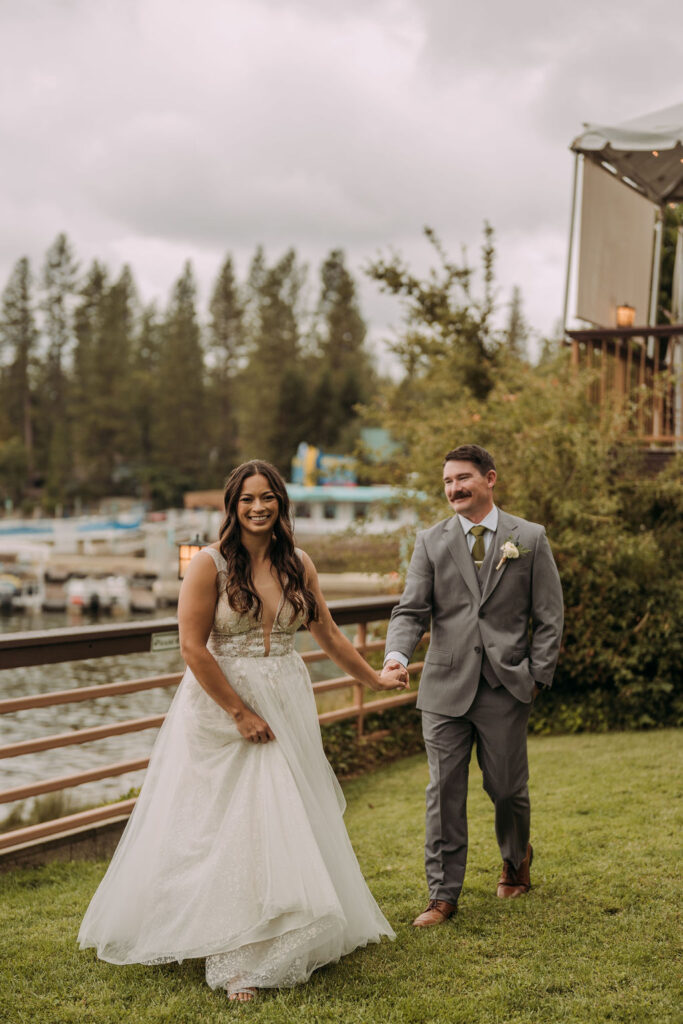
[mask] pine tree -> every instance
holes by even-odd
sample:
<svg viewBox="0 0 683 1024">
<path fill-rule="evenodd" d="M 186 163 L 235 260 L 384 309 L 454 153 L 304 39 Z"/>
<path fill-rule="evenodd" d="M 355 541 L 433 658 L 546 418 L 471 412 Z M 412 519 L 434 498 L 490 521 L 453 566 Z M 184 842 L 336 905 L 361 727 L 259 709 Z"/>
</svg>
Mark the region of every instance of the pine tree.
<svg viewBox="0 0 683 1024">
<path fill-rule="evenodd" d="M 239 449 L 237 410 L 238 392 L 236 380 L 242 367 L 245 345 L 245 312 L 235 277 L 232 260 L 228 255 L 216 281 L 209 305 L 208 348 L 211 364 L 208 386 L 209 425 L 211 446 L 210 461 L 211 470 L 219 477 L 225 476 L 237 460 Z"/>
<path fill-rule="evenodd" d="M 20 443 L 22 451 L 17 450 L 16 458 L 26 466 L 25 490 L 33 482 L 34 466 L 34 431 L 32 401 L 33 361 L 38 338 L 32 294 L 32 277 L 28 258 L 24 257 L 17 261 L 2 295 L 2 309 L 0 313 L 0 353 L 5 369 L 3 373 L 3 402 L 8 434 Z"/>
<path fill-rule="evenodd" d="M 47 251 L 42 273 L 43 296 L 41 304 L 44 316 L 44 332 L 47 348 L 38 386 L 38 445 L 45 470 L 46 496 L 53 501 L 63 501 L 66 496 L 71 465 L 71 425 L 69 411 L 69 382 L 67 364 L 73 344 L 72 305 L 76 292 L 78 267 L 70 244 L 65 234 L 60 233 Z"/>
<path fill-rule="evenodd" d="M 340 250 L 332 250 L 321 268 L 321 289 L 318 307 L 318 353 L 311 407 L 317 411 L 311 423 L 316 435 L 310 438 L 315 443 L 331 450 L 339 449 L 350 453 L 357 435 L 357 419 L 354 409 L 358 404 L 366 402 L 373 392 L 375 376 L 371 358 L 365 346 L 366 326 L 358 306 L 355 283 L 345 264 L 344 253 Z"/>
<path fill-rule="evenodd" d="M 88 271 L 80 291 L 73 322 L 75 341 L 73 368 L 73 454 L 72 481 L 74 489 L 78 496 L 87 500 L 97 496 L 98 488 L 92 465 L 100 453 L 97 438 L 99 415 L 98 408 L 101 377 L 98 358 L 104 347 L 105 300 L 108 289 L 107 271 L 103 265 L 94 260 Z"/>
<path fill-rule="evenodd" d="M 203 354 L 196 312 L 196 288 L 191 265 L 187 261 L 181 276 L 175 285 L 161 331 L 161 345 L 159 357 L 159 383 L 156 418 L 153 427 L 153 442 L 157 457 L 155 492 L 157 499 L 163 502 L 181 503 L 183 492 L 206 483 L 209 444 L 206 426 L 206 419 Z"/>
<path fill-rule="evenodd" d="M 162 340 L 162 327 L 155 304 L 151 303 L 142 310 L 133 348 L 131 382 L 131 421 L 134 429 L 133 448 L 131 460 L 137 484 L 144 501 L 151 501 L 155 487 L 157 468 L 157 454 L 155 446 L 155 423 L 158 413 L 159 385 L 159 368 Z"/>
<path fill-rule="evenodd" d="M 523 313 L 522 302 L 522 294 L 520 288 L 515 285 L 512 290 L 512 295 L 509 307 L 509 314 L 504 336 L 505 347 L 510 355 L 517 359 L 527 359 L 528 352 L 529 329 Z"/>
<path fill-rule="evenodd" d="M 285 476 L 289 476 L 291 461 L 298 445 L 305 437 L 308 419 L 307 382 L 302 353 L 300 319 L 300 297 L 305 278 L 305 269 L 299 266 L 294 250 L 289 250 L 273 267 L 268 267 L 259 248 L 252 262 L 248 282 L 247 324 L 248 330 L 248 364 L 241 379 L 240 425 L 241 453 L 243 458 L 261 457 L 273 462 Z"/>
<path fill-rule="evenodd" d="M 96 360 L 96 373 L 98 402 L 96 422 L 97 455 L 96 460 L 98 485 L 104 494 L 129 493 L 133 487 L 132 464 L 135 448 L 135 430 L 132 417 L 133 409 L 132 373 L 134 340 L 137 328 L 138 304 L 137 292 L 130 267 L 125 264 L 119 277 L 108 289 L 104 297 L 102 329 Z"/>
<path fill-rule="evenodd" d="M 10 509 L 21 502 L 26 492 L 27 475 L 28 467 L 25 447 L 17 435 L 4 440 L 0 434 L 0 500 L 5 507 Z"/>
</svg>

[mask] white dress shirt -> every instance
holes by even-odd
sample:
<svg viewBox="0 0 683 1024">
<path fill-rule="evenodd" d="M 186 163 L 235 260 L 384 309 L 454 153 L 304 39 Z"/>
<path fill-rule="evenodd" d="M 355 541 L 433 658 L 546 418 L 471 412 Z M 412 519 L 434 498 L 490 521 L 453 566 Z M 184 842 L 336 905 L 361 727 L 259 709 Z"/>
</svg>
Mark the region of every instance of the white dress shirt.
<svg viewBox="0 0 683 1024">
<path fill-rule="evenodd" d="M 492 509 L 480 523 L 476 524 L 458 513 L 457 517 L 465 534 L 469 550 L 471 554 L 476 538 L 471 532 L 472 526 L 479 525 L 486 527 L 483 536 L 486 554 L 488 552 L 493 539 L 493 535 L 497 529 L 498 521 L 498 508 L 494 505 Z"/>
</svg>

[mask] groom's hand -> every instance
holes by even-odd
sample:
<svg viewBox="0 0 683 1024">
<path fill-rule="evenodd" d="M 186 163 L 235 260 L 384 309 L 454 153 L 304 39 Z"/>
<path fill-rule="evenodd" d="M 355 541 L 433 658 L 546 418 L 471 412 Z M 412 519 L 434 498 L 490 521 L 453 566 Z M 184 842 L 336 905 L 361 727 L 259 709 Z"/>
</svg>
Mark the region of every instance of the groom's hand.
<svg viewBox="0 0 683 1024">
<path fill-rule="evenodd" d="M 383 689 L 389 689 L 393 688 L 408 689 L 410 684 L 409 674 L 406 668 L 398 662 L 390 660 L 385 663 L 380 674 L 380 679 Z"/>
</svg>

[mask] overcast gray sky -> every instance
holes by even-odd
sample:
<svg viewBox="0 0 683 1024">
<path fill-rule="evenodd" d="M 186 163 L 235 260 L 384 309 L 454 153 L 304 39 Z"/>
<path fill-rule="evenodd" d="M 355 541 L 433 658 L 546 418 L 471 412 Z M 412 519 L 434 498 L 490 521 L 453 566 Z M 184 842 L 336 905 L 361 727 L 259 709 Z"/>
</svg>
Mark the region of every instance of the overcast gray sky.
<svg viewBox="0 0 683 1024">
<path fill-rule="evenodd" d="M 292 244 L 315 269 L 329 248 L 343 246 L 355 271 L 380 250 L 398 248 L 418 268 L 426 264 L 422 225 L 432 225 L 455 254 L 463 244 L 476 260 L 484 218 L 496 229 L 500 305 L 508 302 L 513 284 L 521 287 L 527 317 L 538 332 L 549 332 L 561 314 L 573 161 L 567 147 L 584 122 L 615 123 L 683 100 L 683 9 L 669 0 L 576 0 L 570 5 L 537 0 L 461 2 L 457 0 L 90 0 L 0 0 L 0 143 L 0 282 L 3 287 L 15 259 L 28 254 L 37 270 L 45 250 L 59 231 L 68 233 L 83 264 L 97 256 L 114 268 L 130 262 L 144 299 L 158 297 L 162 305 L 186 258 L 193 260 L 204 305 L 220 263 L 229 250 L 243 270 L 259 242 L 273 260 Z M 397 309 L 364 283 L 361 300 L 376 340 L 400 320 Z"/>
</svg>

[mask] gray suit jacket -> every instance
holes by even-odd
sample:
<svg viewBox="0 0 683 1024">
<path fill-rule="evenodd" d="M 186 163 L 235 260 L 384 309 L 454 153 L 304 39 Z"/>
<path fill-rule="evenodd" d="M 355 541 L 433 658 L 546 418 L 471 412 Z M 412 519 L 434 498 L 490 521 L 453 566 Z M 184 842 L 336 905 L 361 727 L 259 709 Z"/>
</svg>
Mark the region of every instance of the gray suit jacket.
<svg viewBox="0 0 683 1024">
<path fill-rule="evenodd" d="M 451 716 L 463 715 L 473 699 L 481 675 L 484 652 L 497 681 L 523 703 L 531 702 L 535 682 L 550 686 L 558 658 L 563 624 L 563 601 L 559 575 L 543 527 L 499 510 L 498 527 L 479 573 L 476 569 L 462 528 L 455 515 L 418 534 L 401 600 L 392 613 L 387 635 L 386 651 L 399 651 L 410 658 L 424 632 L 431 627 L 431 638 L 420 683 L 417 706 L 423 710 Z M 506 562 L 496 571 L 504 541 L 512 539 L 529 552 Z"/>
</svg>

